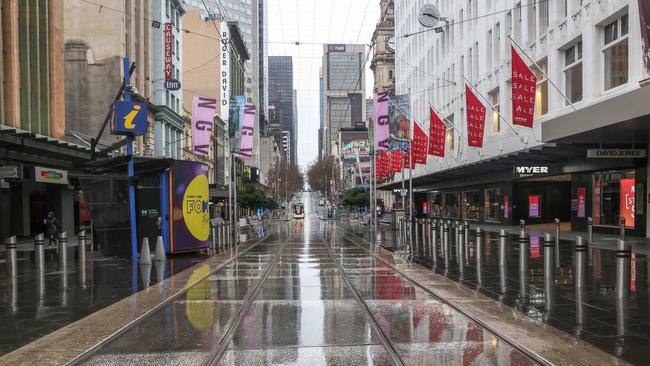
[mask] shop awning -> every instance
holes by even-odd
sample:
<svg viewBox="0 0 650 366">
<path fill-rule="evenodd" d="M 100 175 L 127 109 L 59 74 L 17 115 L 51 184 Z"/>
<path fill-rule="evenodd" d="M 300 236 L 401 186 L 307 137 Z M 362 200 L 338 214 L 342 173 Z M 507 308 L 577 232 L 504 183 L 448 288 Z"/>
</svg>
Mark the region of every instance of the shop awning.
<svg viewBox="0 0 650 366">
<path fill-rule="evenodd" d="M 36 164 L 69 169 L 78 164 L 86 162 L 91 159 L 90 148 L 88 147 L 52 138 L 48 136 L 38 134 L 4 125 L 0 125 L 0 149 L 9 160 L 29 162 Z"/>
<path fill-rule="evenodd" d="M 561 164 L 574 159 L 585 159 L 589 146 L 585 145 L 555 144 L 551 143 L 520 151 L 494 157 L 429 174 L 413 178 L 414 191 L 431 189 L 442 184 L 460 186 L 470 184 L 479 184 L 494 181 L 501 181 L 513 179 L 513 167 L 518 166 L 559 165 L 557 174 L 565 174 L 570 172 L 571 167 Z M 401 188 L 401 180 L 377 186 L 381 190 L 392 190 Z"/>
<path fill-rule="evenodd" d="M 542 134 L 544 142 L 569 143 L 626 144 L 638 143 L 643 144 L 650 142 L 650 116 L 648 110 L 648 101 L 650 101 L 650 86 L 645 86 L 637 89 L 590 105 L 580 107 L 577 111 L 572 111 L 566 114 L 542 123 Z"/>
</svg>

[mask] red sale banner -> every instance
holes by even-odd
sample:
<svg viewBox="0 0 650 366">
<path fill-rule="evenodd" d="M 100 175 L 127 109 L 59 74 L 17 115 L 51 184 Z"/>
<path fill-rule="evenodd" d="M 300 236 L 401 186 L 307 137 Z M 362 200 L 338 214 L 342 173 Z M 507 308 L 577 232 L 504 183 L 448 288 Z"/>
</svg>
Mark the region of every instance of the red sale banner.
<svg viewBox="0 0 650 366">
<path fill-rule="evenodd" d="M 391 171 L 395 173 L 397 173 L 401 172 L 403 160 L 403 152 L 400 150 L 395 150 L 391 152 Z"/>
<path fill-rule="evenodd" d="M 477 147 L 481 148 L 483 145 L 484 128 L 485 126 L 486 108 L 480 101 L 472 91 L 470 87 L 466 83 L 466 108 L 467 130 L 467 134 L 468 146 Z"/>
<path fill-rule="evenodd" d="M 426 165 L 427 157 L 428 139 L 426 134 L 416 121 L 414 123 L 414 128 L 413 151 L 413 158 L 416 164 Z"/>
<path fill-rule="evenodd" d="M 382 179 L 388 178 L 390 173 L 389 174 L 390 158 L 388 154 L 387 154 L 386 150 L 381 150 L 380 154 L 382 162 Z"/>
<path fill-rule="evenodd" d="M 620 217 L 625 219 L 625 226 L 631 228 L 635 227 L 635 179 L 620 179 Z"/>
<path fill-rule="evenodd" d="M 537 79 L 535 75 L 522 59 L 513 46 L 511 46 L 512 50 L 512 108 L 513 124 L 520 125 L 533 128 L 536 85 Z"/>
<path fill-rule="evenodd" d="M 415 157 L 410 155 L 412 154 L 408 151 L 407 151 L 403 153 L 403 161 L 404 167 L 408 168 L 410 166 L 411 170 L 415 168 Z M 411 140 L 411 147 L 413 143 Z"/>
<path fill-rule="evenodd" d="M 430 122 L 429 139 L 429 143 L 428 154 L 440 157 L 444 157 L 445 144 L 446 134 L 446 127 L 442 120 L 438 116 L 430 106 Z"/>
</svg>

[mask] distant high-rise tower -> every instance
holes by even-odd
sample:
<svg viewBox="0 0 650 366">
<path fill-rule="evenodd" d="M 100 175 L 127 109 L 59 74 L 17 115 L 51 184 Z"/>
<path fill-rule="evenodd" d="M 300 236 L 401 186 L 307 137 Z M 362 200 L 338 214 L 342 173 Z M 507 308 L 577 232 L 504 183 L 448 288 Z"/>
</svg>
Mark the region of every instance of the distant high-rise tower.
<svg viewBox="0 0 650 366">
<path fill-rule="evenodd" d="M 328 156 L 335 154 L 338 150 L 338 133 L 341 128 L 348 128 L 365 127 L 366 112 L 365 107 L 365 72 L 363 62 L 365 56 L 366 46 L 361 44 L 324 44 L 322 75 L 323 83 L 322 103 L 323 107 L 323 131 L 322 135 L 323 155 Z"/>
<path fill-rule="evenodd" d="M 296 123 L 294 120 L 296 116 L 294 105 L 293 72 L 293 62 L 291 56 L 269 56 L 268 60 L 269 70 L 269 79 L 268 77 L 269 89 L 274 92 L 269 93 L 269 105 L 274 106 L 275 110 L 279 112 L 280 128 L 283 131 L 289 131 L 290 135 L 291 147 L 290 151 L 291 163 L 296 163 Z"/>
</svg>

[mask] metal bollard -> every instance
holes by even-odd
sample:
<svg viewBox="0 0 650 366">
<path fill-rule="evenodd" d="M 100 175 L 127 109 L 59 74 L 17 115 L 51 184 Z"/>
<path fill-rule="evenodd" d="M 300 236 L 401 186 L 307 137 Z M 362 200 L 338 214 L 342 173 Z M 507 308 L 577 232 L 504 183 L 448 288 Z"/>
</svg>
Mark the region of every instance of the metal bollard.
<svg viewBox="0 0 650 366">
<path fill-rule="evenodd" d="M 584 299 L 586 291 L 586 279 L 587 261 L 586 250 L 583 250 L 581 246 L 576 245 L 575 250 L 574 284 L 575 284 L 576 314 L 576 329 L 575 333 L 577 337 L 582 333 L 582 329 L 584 324 L 584 316 L 585 304 Z"/>
<path fill-rule="evenodd" d="M 416 219 L 414 220 L 415 224 L 415 232 L 414 251 L 413 255 L 414 257 L 419 254 L 420 238 L 420 229 L 422 224 L 422 220 L 420 219 Z"/>
<path fill-rule="evenodd" d="M 465 227 L 464 223 L 460 223 L 457 228 L 456 231 L 456 258 L 458 258 L 458 263 L 462 268 L 463 260 L 463 253 L 465 245 L 464 246 L 465 231 Z"/>
<path fill-rule="evenodd" d="M 59 234 L 58 239 L 58 247 L 57 245 L 59 264 L 64 270 L 67 266 L 67 232 L 63 232 Z"/>
<path fill-rule="evenodd" d="M 587 225 L 588 241 L 589 243 L 593 243 L 593 219 L 590 217 L 588 217 L 587 220 Z"/>
<path fill-rule="evenodd" d="M 576 236 L 575 254 L 576 258 L 575 263 L 575 285 L 577 288 L 584 287 L 586 282 L 586 270 L 587 268 L 586 257 L 588 250 L 588 243 L 585 242 L 581 236 Z"/>
<path fill-rule="evenodd" d="M 628 294 L 630 275 L 630 267 L 631 251 L 630 247 L 625 244 L 624 240 L 619 239 L 617 242 L 617 284 L 616 286 L 617 298 L 627 298 Z"/>
<path fill-rule="evenodd" d="M 17 241 L 16 236 L 11 236 L 5 240 L 6 252 L 6 259 L 7 267 L 9 274 L 12 278 L 17 276 Z"/>
<path fill-rule="evenodd" d="M 443 227 L 442 249 L 445 267 L 445 271 L 448 271 L 449 267 L 449 256 L 450 248 L 449 237 L 449 233 L 450 229 L 448 225 L 445 224 Z"/>
<path fill-rule="evenodd" d="M 86 232 L 87 231 L 83 230 L 79 232 L 78 237 L 78 250 L 79 266 L 81 267 L 85 265 L 86 257 L 86 248 L 87 244 L 86 239 Z"/>
<path fill-rule="evenodd" d="M 439 229 L 438 222 L 438 221 L 434 219 L 433 222 L 431 229 L 431 233 L 430 252 L 434 265 L 434 267 L 437 262 L 437 245 L 438 247 L 437 238 Z"/>
<path fill-rule="evenodd" d="M 526 231 L 525 220 L 521 219 L 520 220 L 520 237 L 527 235 L 525 233 Z"/>
<path fill-rule="evenodd" d="M 225 250 L 226 244 L 228 233 L 228 227 L 226 223 L 224 222 L 221 227 L 221 247 L 222 251 L 224 248 Z"/>
<path fill-rule="evenodd" d="M 501 296 L 505 294 L 507 290 L 507 234 L 505 229 L 501 229 L 499 235 L 499 259 L 500 281 L 500 288 Z"/>
<path fill-rule="evenodd" d="M 545 304 L 545 308 L 547 312 L 544 316 L 548 317 L 550 311 L 553 303 L 553 293 L 554 273 L 555 267 L 553 262 L 555 258 L 554 253 L 555 247 L 555 243 L 550 234 L 545 232 L 544 241 L 544 284 Z"/>
<path fill-rule="evenodd" d="M 79 272 L 79 282 L 82 288 L 86 289 L 86 249 L 87 245 L 86 232 L 87 231 L 83 230 L 78 233 L 78 250 Z"/>
<path fill-rule="evenodd" d="M 626 234 L 626 229 L 625 218 L 623 217 L 620 218 L 619 231 L 619 239 L 624 240 L 625 240 Z"/>
<path fill-rule="evenodd" d="M 528 267 L 529 245 L 530 245 L 528 237 L 524 235 L 519 237 L 519 263 L 520 285 L 520 295 L 523 301 L 528 295 Z"/>
<path fill-rule="evenodd" d="M 212 254 L 217 253 L 217 227 L 216 223 L 212 220 L 211 221 L 211 244 Z"/>
<path fill-rule="evenodd" d="M 402 217 L 398 217 L 397 220 L 398 233 L 397 238 L 397 245 L 400 246 L 402 242 Z"/>
<path fill-rule="evenodd" d="M 483 250 L 483 244 L 485 233 L 481 231 L 480 227 L 477 227 L 476 232 L 476 269 L 477 283 L 478 287 L 482 286 Z"/>
<path fill-rule="evenodd" d="M 35 262 L 38 271 L 44 271 L 44 264 L 45 260 L 44 255 L 44 234 L 40 233 L 34 237 Z"/>
<path fill-rule="evenodd" d="M 557 218 L 554 219 L 555 225 L 555 264 L 556 268 L 560 268 L 560 247 L 559 243 L 560 239 L 560 220 Z"/>
</svg>

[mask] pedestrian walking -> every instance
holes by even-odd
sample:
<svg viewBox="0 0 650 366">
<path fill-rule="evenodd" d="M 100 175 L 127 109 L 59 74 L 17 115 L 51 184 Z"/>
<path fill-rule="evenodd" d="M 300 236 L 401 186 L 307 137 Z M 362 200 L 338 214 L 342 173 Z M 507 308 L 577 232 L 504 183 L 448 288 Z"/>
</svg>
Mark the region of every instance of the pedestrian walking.
<svg viewBox="0 0 650 366">
<path fill-rule="evenodd" d="M 56 236 L 61 226 L 55 216 L 53 212 L 50 211 L 47 215 L 48 216 L 44 219 L 44 223 L 46 227 L 46 234 L 49 239 L 48 247 L 52 246 L 53 242 L 55 247 L 57 243 Z"/>
</svg>

